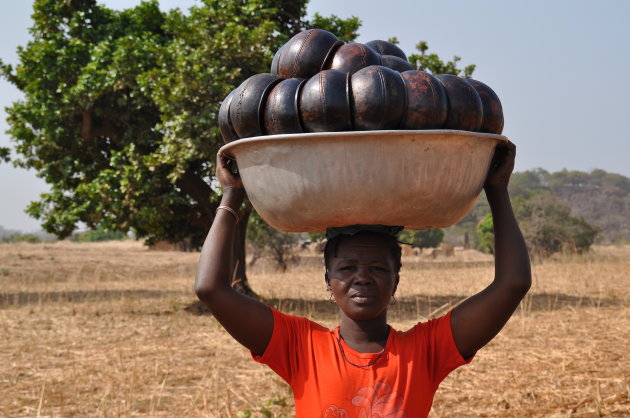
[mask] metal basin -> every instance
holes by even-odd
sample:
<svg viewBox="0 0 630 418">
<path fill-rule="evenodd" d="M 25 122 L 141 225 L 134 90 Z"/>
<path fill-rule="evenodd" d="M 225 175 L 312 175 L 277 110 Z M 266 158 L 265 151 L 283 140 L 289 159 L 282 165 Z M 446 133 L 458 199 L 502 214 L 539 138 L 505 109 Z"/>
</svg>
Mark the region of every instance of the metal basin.
<svg viewBox="0 0 630 418">
<path fill-rule="evenodd" d="M 358 224 L 403 225 L 406 229 L 417 230 L 448 227 L 462 219 L 472 207 L 482 189 L 496 145 L 508 139 L 500 135 L 451 130 L 423 130 L 419 131 L 365 131 L 278 135 L 241 139 L 221 147 L 222 152 L 235 158 L 249 199 L 260 216 L 276 229 L 291 232 L 323 232 L 326 228 Z"/>
</svg>

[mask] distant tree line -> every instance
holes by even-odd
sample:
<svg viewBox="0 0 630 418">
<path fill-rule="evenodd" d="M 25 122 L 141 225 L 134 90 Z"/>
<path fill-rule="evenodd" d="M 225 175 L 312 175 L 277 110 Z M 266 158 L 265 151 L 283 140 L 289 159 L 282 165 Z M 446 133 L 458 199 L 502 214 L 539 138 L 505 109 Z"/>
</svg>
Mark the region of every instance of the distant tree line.
<svg viewBox="0 0 630 418">
<path fill-rule="evenodd" d="M 542 169 L 513 173 L 509 189 L 516 215 L 530 250 L 534 256 L 543 257 L 561 251 L 569 251 L 582 252 L 588 250 L 594 242 L 606 244 L 630 242 L 630 179 L 624 176 L 599 169 L 588 172 L 564 170 L 552 173 Z M 493 252 L 492 220 L 487 202 L 482 194 L 476 205 L 463 221 L 446 231 L 452 236 L 466 232 L 473 234 L 473 247 L 488 252 Z"/>
<path fill-rule="evenodd" d="M 22 242 L 31 243 L 54 242 L 59 239 L 54 235 L 43 232 L 31 233 L 25 233 L 18 231 L 8 230 L 0 226 L 0 243 L 17 243 Z M 74 232 L 68 239 L 74 242 L 96 242 L 128 239 L 127 235 L 118 231 L 112 231 L 106 230 L 101 227 L 91 230 Z"/>
</svg>

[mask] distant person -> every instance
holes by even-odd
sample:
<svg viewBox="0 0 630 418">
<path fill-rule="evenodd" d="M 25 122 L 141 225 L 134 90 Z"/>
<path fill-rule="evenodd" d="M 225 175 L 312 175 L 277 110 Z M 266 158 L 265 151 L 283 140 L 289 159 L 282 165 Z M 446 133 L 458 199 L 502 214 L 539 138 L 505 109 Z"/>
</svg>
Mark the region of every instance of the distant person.
<svg viewBox="0 0 630 418">
<path fill-rule="evenodd" d="M 493 214 L 495 233 L 495 280 L 481 292 L 469 298 L 442 317 L 418 324 L 405 332 L 395 330 L 387 324 L 387 309 L 396 292 L 401 264 L 401 249 L 395 237 L 387 228 L 342 228 L 335 230 L 336 236 L 330 238 L 325 249 L 325 281 L 331 299 L 339 307 L 340 325 L 331 331 L 305 318 L 284 314 L 231 288 L 231 251 L 238 211 L 246 193 L 241 180 L 229 171 L 230 161 L 223 155 L 217 156 L 217 177 L 222 186 L 223 196 L 201 254 L 195 285 L 197 295 L 229 333 L 251 352 L 256 361 L 266 364 L 290 384 L 294 394 L 297 417 L 416 417 L 428 415 L 438 385 L 454 369 L 471 361 L 476 352 L 490 341 L 506 323 L 530 287 L 531 277 L 528 253 L 509 201 L 507 187 L 514 165 L 515 145 L 508 143 L 497 147 L 484 187 Z"/>
</svg>

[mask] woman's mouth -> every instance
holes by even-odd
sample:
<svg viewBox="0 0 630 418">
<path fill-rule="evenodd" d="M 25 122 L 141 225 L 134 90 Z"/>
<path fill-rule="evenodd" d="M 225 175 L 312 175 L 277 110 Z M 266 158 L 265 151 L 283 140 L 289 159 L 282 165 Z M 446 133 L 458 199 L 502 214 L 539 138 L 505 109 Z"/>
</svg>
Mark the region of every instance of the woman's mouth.
<svg viewBox="0 0 630 418">
<path fill-rule="evenodd" d="M 356 294 L 351 296 L 351 299 L 356 303 L 361 304 L 365 304 L 373 302 L 376 298 L 376 296 L 374 295 L 360 294 Z"/>
</svg>

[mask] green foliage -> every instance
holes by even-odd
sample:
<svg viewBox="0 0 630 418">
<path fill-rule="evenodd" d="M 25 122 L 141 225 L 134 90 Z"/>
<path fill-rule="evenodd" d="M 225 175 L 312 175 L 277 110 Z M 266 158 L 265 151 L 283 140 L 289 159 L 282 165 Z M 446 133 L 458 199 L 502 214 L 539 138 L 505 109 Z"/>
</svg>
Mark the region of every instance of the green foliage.
<svg viewBox="0 0 630 418">
<path fill-rule="evenodd" d="M 598 229 L 590 225 L 583 219 L 570 216 L 570 208 L 556 199 L 549 191 L 535 191 L 524 197 L 514 199 L 514 210 L 529 249 L 531 254 L 537 257 L 545 257 L 560 251 L 569 251 L 581 253 L 588 250 L 593 243 L 598 233 Z"/>
<path fill-rule="evenodd" d="M 0 147 L 0 162 L 9 162 L 10 160 L 10 149 L 5 147 Z"/>
<path fill-rule="evenodd" d="M 483 218 L 477 225 L 477 239 L 475 245 L 475 247 L 481 251 L 486 253 L 493 254 L 494 252 L 494 228 L 492 215 L 488 212 Z"/>
<path fill-rule="evenodd" d="M 102 228 L 98 228 L 98 229 L 86 231 L 80 233 L 76 233 L 71 236 L 71 241 L 84 242 L 97 242 L 117 240 L 123 240 L 128 238 L 127 235 L 119 231 L 109 231 Z"/>
<path fill-rule="evenodd" d="M 323 233 L 309 232 L 308 235 L 311 242 L 317 242 L 326 239 L 326 237 L 325 233 Z"/>
<path fill-rule="evenodd" d="M 444 236 L 444 231 L 441 229 L 429 229 L 431 230 L 411 231 L 401 231 L 399 234 L 399 240 L 411 244 L 412 247 L 425 248 L 437 248 L 443 240 Z"/>
<path fill-rule="evenodd" d="M 586 190 L 607 190 L 615 189 L 615 192 L 620 195 L 626 195 L 630 194 L 630 178 L 624 176 L 619 174 L 609 173 L 600 169 L 596 169 L 589 172 L 562 170 L 557 172 L 551 173 L 543 169 L 539 168 L 538 169 L 515 173 L 511 177 L 509 190 L 511 195 L 516 196 L 522 196 L 536 189 L 547 190 L 557 193 L 567 189 L 572 189 L 573 191 Z"/>
<path fill-rule="evenodd" d="M 139 238 L 176 242 L 189 238 L 195 247 L 202 243 L 218 203 L 219 193 L 207 183 L 213 178 L 215 154 L 222 143 L 217 123 L 217 113 L 221 102 L 229 91 L 253 74 L 268 71 L 273 53 L 290 35 L 313 23 L 339 30 L 349 39 L 354 38 L 360 24 L 359 19 L 316 16 L 311 23 L 303 21 L 307 1 L 208 0 L 184 13 L 177 9 L 166 13 L 160 11 L 157 0 L 146 1 L 135 7 L 121 11 L 110 10 L 93 0 L 62 1 L 36 0 L 34 4 L 32 40 L 18 51 L 19 63 L 16 68 L 0 63 L 2 75 L 24 92 L 24 99 L 8 108 L 9 131 L 19 158 L 14 161 L 17 166 L 34 169 L 52 187 L 30 206 L 27 213 L 42 221 L 45 230 L 61 237 L 68 237 L 81 221 L 93 230 L 98 227 L 126 232 L 133 228 Z M 8 159 L 8 150 L 1 149 L 0 159 Z"/>
<path fill-rule="evenodd" d="M 35 234 L 23 234 L 17 233 L 19 234 L 14 234 L 6 236 L 0 238 L 0 242 L 7 243 L 17 243 L 21 242 L 30 243 L 39 243 L 43 242 L 42 238 Z"/>
<path fill-rule="evenodd" d="M 427 52 L 429 48 L 427 41 L 421 41 L 416 46 L 418 53 L 410 55 L 408 59 L 414 68 L 434 74 L 451 74 L 467 78 L 471 77 L 477 65 L 472 64 L 467 66 L 462 69 L 458 68 L 458 64 L 462 59 L 458 56 L 454 56 L 451 61 L 443 61 L 437 54 L 433 53 L 428 54 Z"/>
<path fill-rule="evenodd" d="M 324 29 L 336 35 L 340 39 L 346 42 L 353 42 L 358 36 L 358 31 L 361 25 L 360 19 L 354 16 L 347 19 L 342 19 L 335 15 L 331 15 L 330 17 L 322 17 L 319 13 L 315 13 L 312 21 L 308 22 L 305 28 L 315 28 Z"/>
</svg>

